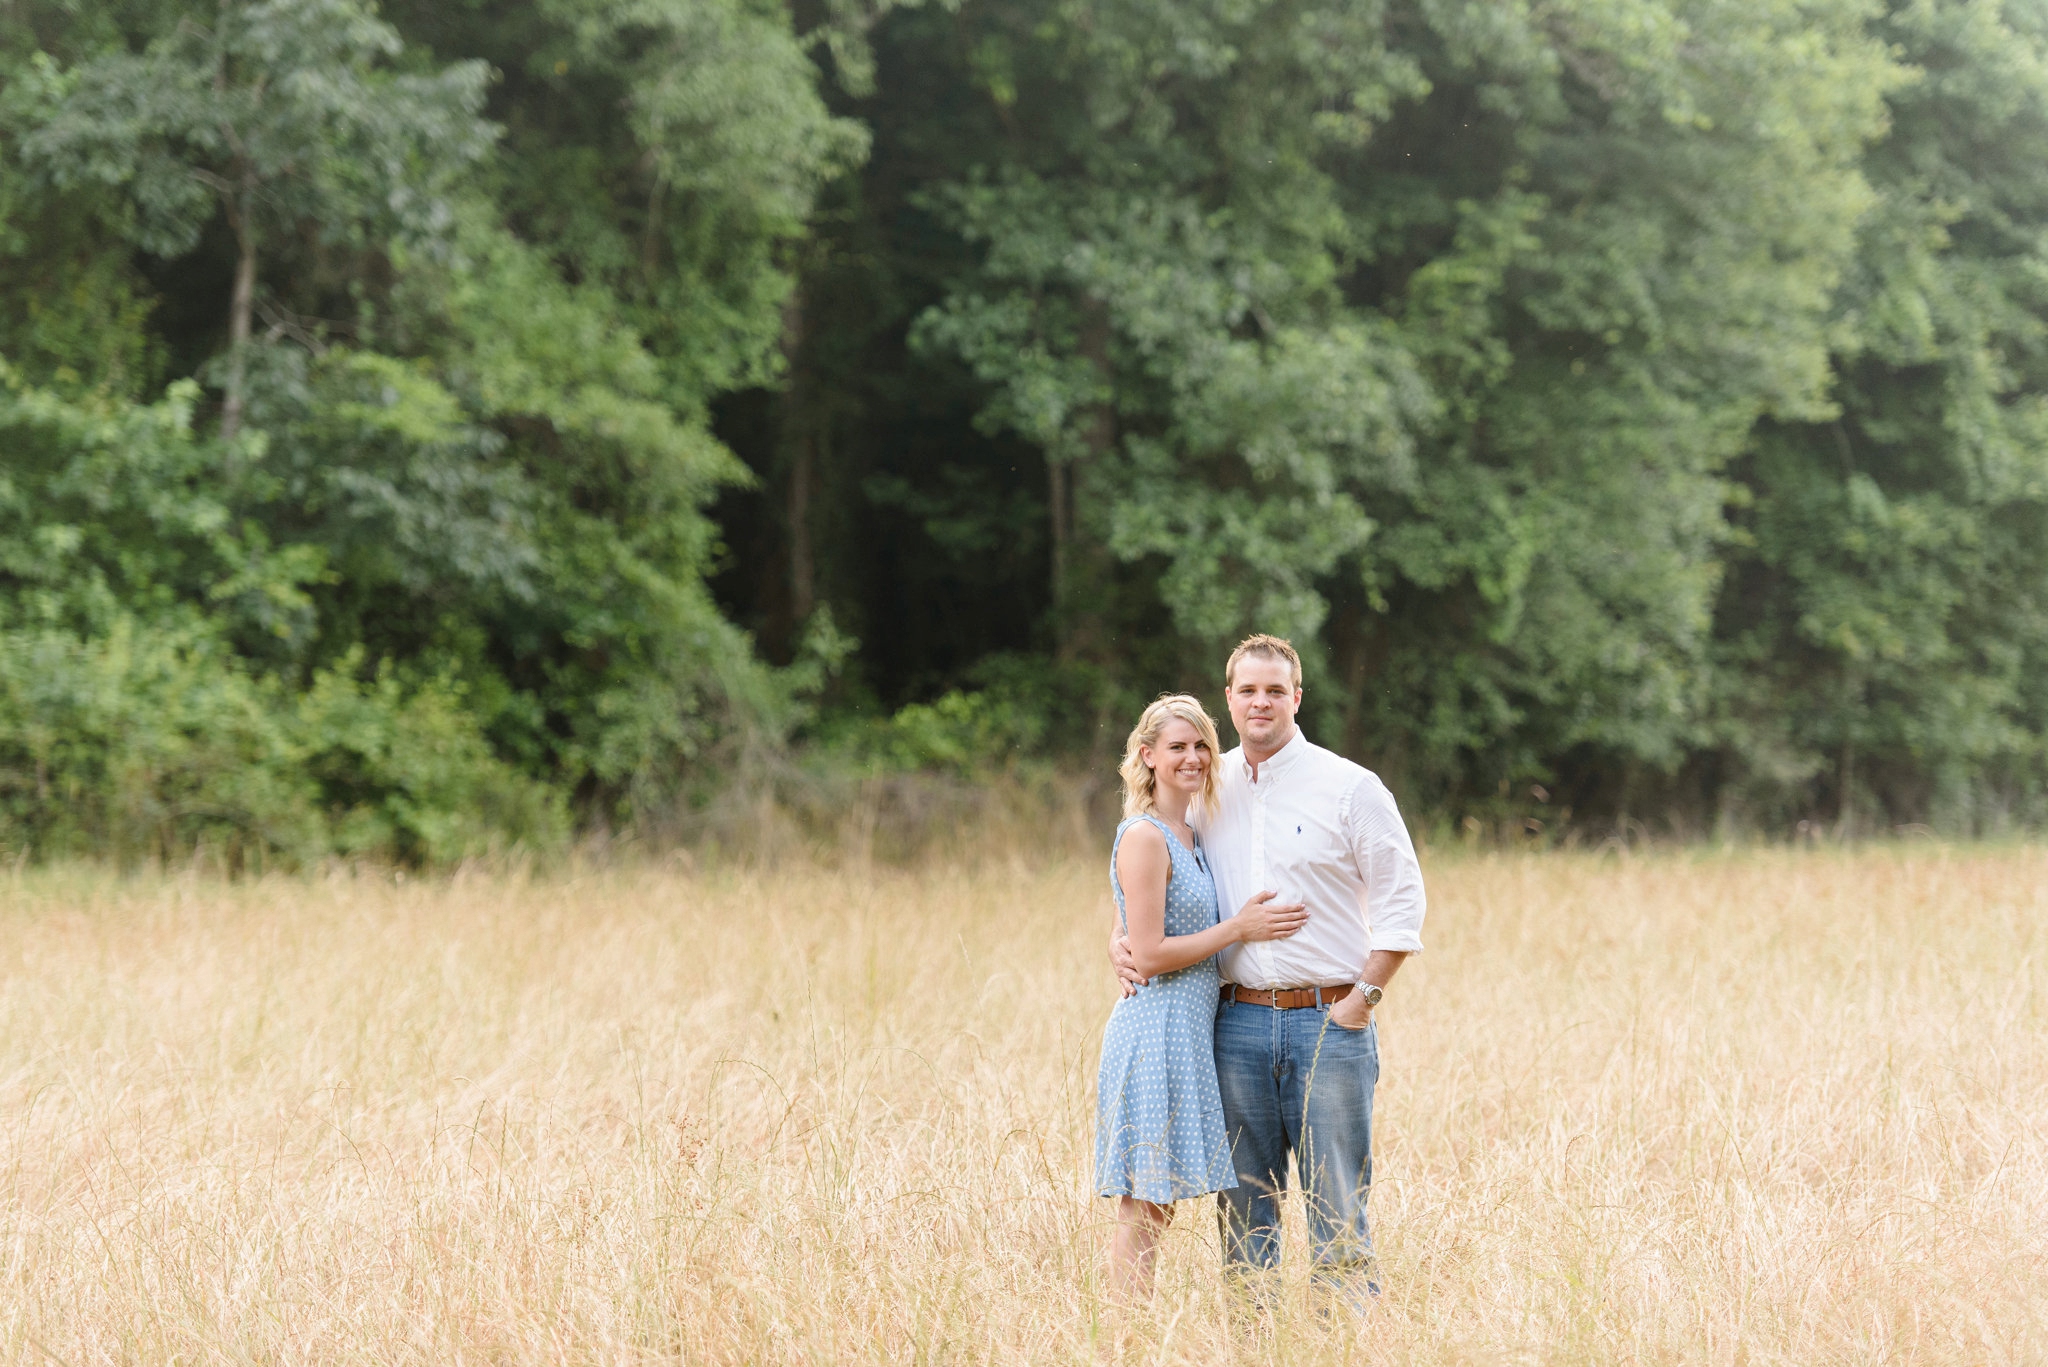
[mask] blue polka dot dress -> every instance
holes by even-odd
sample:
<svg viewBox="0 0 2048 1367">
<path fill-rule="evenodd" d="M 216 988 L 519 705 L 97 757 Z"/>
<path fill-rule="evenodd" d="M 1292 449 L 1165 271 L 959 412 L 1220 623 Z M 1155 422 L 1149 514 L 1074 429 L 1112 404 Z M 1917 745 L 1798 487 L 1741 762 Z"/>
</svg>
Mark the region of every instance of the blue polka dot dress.
<svg viewBox="0 0 2048 1367">
<path fill-rule="evenodd" d="M 1219 977 L 1214 957 L 1157 978 L 1117 1004 L 1105 1029 L 1098 1081 L 1095 1188 L 1102 1197 L 1129 1195 L 1159 1205 L 1237 1187 L 1223 1122 L 1213 1051 L 1213 1034 L 1219 994 Z M 1219 921 L 1216 889 L 1203 855 L 1186 849 L 1163 821 L 1148 815 L 1126 819 L 1117 830 L 1117 844 L 1134 824 L 1149 820 L 1165 834 L 1172 864 L 1163 928 L 1167 937 L 1199 933 Z M 1110 874 L 1121 921 L 1127 924 L 1123 892 L 1116 879 L 1113 847 Z"/>
</svg>

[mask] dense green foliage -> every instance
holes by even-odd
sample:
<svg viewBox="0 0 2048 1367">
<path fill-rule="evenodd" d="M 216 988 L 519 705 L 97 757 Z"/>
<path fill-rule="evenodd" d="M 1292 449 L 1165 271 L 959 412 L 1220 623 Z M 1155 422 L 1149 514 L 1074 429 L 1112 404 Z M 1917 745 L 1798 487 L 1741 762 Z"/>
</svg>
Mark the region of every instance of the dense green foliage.
<svg viewBox="0 0 2048 1367">
<path fill-rule="evenodd" d="M 1228 642 L 1254 628 L 1290 633 L 1310 660 L 1310 732 L 1382 770 L 1413 810 L 1566 824 L 1664 816 L 1686 824 L 1995 827 L 2048 814 L 2048 6 L 1951 0 L 1565 0 L 1533 9 L 1478 0 L 1003 0 L 788 7 L 759 0 L 145 0 L 0 9 L 0 845 L 170 853 L 199 841 L 260 858 L 359 853 L 423 861 L 682 812 L 792 744 L 827 765 L 988 772 L 1018 759 L 1099 760 L 1140 698 L 1167 686 L 1212 690 Z"/>
</svg>

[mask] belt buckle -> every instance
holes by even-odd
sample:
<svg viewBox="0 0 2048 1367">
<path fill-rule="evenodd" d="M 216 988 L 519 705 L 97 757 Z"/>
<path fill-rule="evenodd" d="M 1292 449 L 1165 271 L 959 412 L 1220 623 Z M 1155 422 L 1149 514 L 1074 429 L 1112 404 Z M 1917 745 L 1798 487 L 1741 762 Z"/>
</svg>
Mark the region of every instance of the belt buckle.
<svg viewBox="0 0 2048 1367">
<path fill-rule="evenodd" d="M 1276 1010 L 1281 1009 L 1279 1001 L 1280 988 L 1267 989 L 1271 1008 Z"/>
</svg>

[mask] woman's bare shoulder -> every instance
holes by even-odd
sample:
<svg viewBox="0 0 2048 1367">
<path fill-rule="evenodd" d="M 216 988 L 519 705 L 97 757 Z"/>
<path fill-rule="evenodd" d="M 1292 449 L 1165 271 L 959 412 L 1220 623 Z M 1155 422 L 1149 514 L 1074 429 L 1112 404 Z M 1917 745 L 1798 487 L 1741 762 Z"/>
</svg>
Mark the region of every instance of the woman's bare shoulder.
<svg viewBox="0 0 2048 1367">
<path fill-rule="evenodd" d="M 1123 832 L 1116 851 L 1120 860 L 1126 853 L 1149 857 L 1166 855 L 1165 837 L 1159 826 L 1150 821 L 1140 819 L 1132 822 Z"/>
</svg>

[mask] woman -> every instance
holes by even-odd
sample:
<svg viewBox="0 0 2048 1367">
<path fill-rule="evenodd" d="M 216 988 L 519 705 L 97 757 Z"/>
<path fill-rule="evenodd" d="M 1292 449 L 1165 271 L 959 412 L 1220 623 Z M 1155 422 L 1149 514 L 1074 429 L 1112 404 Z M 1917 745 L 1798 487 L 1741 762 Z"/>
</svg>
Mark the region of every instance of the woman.
<svg viewBox="0 0 2048 1367">
<path fill-rule="evenodd" d="M 1114 1278 L 1120 1290 L 1150 1296 L 1158 1238 L 1170 1222 L 1174 1202 L 1236 1186 L 1222 1116 L 1211 1042 L 1220 989 L 1213 955 L 1232 943 L 1286 938 L 1306 923 L 1303 907 L 1272 904 L 1270 892 L 1258 894 L 1232 918 L 1220 921 L 1215 886 L 1189 817 L 1215 809 L 1218 736 L 1209 715 L 1193 697 L 1169 694 L 1149 705 L 1128 738 L 1122 769 L 1125 814 L 1112 851 L 1112 889 L 1137 969 L 1150 981 L 1117 1005 L 1106 1027 L 1099 1074 L 1096 1185 L 1100 1196 L 1119 1198 L 1118 1219 L 1112 1254 Z"/>
</svg>

